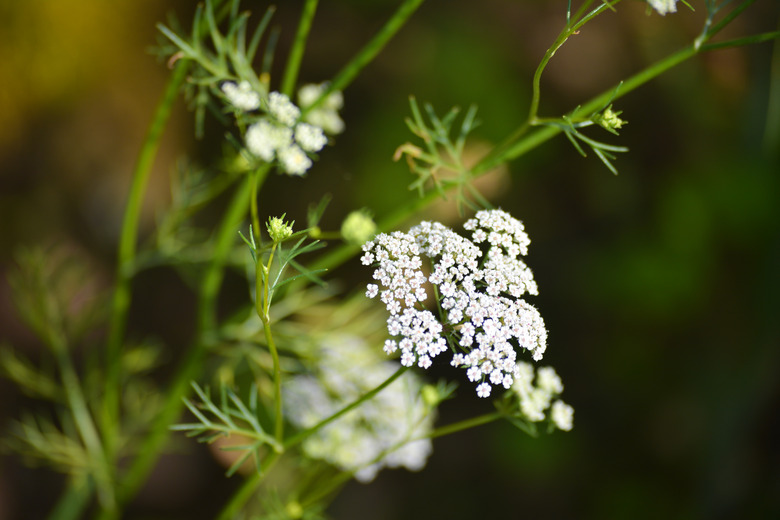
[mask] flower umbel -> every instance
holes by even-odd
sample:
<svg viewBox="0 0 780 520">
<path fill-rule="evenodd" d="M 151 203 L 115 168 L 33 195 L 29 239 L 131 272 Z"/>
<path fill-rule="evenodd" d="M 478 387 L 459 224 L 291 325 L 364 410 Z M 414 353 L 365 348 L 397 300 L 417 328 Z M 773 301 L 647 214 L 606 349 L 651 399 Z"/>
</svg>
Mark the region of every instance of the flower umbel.
<svg viewBox="0 0 780 520">
<path fill-rule="evenodd" d="M 520 298 L 526 293 L 534 295 L 539 292 L 530 270 L 518 256 L 526 254 L 530 241 L 521 223 L 502 210 L 483 210 L 463 226 L 472 233 L 470 241 L 438 222 L 423 222 L 406 233 L 381 234 L 363 246 L 364 254 L 361 260 L 364 265 L 376 265 L 373 276 L 378 284 L 368 284 L 367 297 L 378 295 L 390 313 L 387 323 L 388 332 L 395 338 L 386 341 L 384 349 L 389 355 L 400 349 L 402 365 L 409 366 L 414 364 L 427 369 L 435 357 L 450 348 L 453 352 L 450 365 L 466 369 L 468 379 L 477 385 L 477 394 L 481 397 L 489 396 L 493 386 L 511 387 L 518 375 L 516 347 L 530 352 L 534 360 L 540 360 L 546 348 L 547 333 L 542 318 L 536 309 Z M 439 317 L 424 307 L 432 285 Z M 423 257 L 430 263 L 431 273 L 427 277 L 423 270 Z"/>
<path fill-rule="evenodd" d="M 325 132 L 342 131 L 343 124 L 336 111 L 341 105 L 340 93 L 331 94 L 322 108 L 313 110 L 314 117 L 307 115 L 307 122 L 299 121 L 302 112 L 287 96 L 278 92 L 271 92 L 262 103 L 260 93 L 254 91 L 248 81 L 242 81 L 237 85 L 233 82 L 227 81 L 220 86 L 229 104 L 240 112 L 252 112 L 261 108 L 265 111 L 265 115 L 252 118 L 253 123 L 248 126 L 245 135 L 246 148 L 254 156 L 268 163 L 278 161 L 281 170 L 290 175 L 301 176 L 309 170 L 313 163 L 309 155 L 321 151 L 328 142 Z M 318 95 L 322 88 L 316 86 L 314 93 Z M 312 96 L 310 88 L 308 98 Z"/>
<path fill-rule="evenodd" d="M 403 467 L 415 471 L 422 469 L 432 450 L 432 442 L 426 436 L 432 429 L 434 417 L 433 408 L 422 398 L 422 382 L 412 373 L 408 372 L 377 395 L 320 430 L 303 442 L 303 449 L 310 457 L 324 460 L 346 471 L 356 471 L 355 478 L 362 482 L 370 482 L 382 467 Z M 292 423 L 302 428 L 311 427 L 376 386 L 395 372 L 396 368 L 391 362 L 383 362 L 361 338 L 348 335 L 338 335 L 326 339 L 320 346 L 316 374 L 294 376 L 285 386 L 285 410 Z"/>
</svg>

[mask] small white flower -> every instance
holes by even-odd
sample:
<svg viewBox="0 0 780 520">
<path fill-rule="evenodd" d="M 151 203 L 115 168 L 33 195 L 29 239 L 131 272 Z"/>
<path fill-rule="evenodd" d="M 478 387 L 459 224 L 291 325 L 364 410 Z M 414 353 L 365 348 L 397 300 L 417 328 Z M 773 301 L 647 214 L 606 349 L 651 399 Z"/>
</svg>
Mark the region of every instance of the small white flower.
<svg viewBox="0 0 780 520">
<path fill-rule="evenodd" d="M 303 175 L 312 165 L 311 159 L 296 145 L 289 145 L 278 150 L 277 152 L 279 160 L 285 172 L 292 175 Z"/>
<path fill-rule="evenodd" d="M 570 431 L 573 426 L 573 415 L 574 411 L 572 407 L 559 400 L 558 400 L 553 403 L 551 410 L 551 418 L 556 427 L 564 431 Z"/>
<path fill-rule="evenodd" d="M 318 152 L 324 147 L 327 142 L 327 138 L 321 128 L 307 123 L 298 123 L 295 128 L 295 139 L 302 149 L 309 152 Z"/>
<path fill-rule="evenodd" d="M 254 155 L 268 162 L 273 160 L 279 149 L 289 147 L 292 141 L 292 131 L 288 128 L 276 125 L 266 120 L 262 120 L 257 123 L 250 126 L 247 131 L 245 136 L 247 149 Z"/>
<path fill-rule="evenodd" d="M 485 398 L 490 396 L 491 390 L 492 387 L 488 384 L 483 382 L 477 386 L 477 395 L 481 398 Z"/>
<path fill-rule="evenodd" d="M 543 367 L 538 369 L 537 374 L 537 384 L 539 388 L 552 394 L 560 394 L 563 390 L 563 385 L 560 378 L 552 367 Z"/>
<path fill-rule="evenodd" d="M 668 13 L 672 13 L 676 12 L 676 4 L 677 0 L 648 0 L 649 5 L 658 12 L 662 16 Z"/>
<path fill-rule="evenodd" d="M 327 134 L 335 135 L 343 132 L 345 128 L 345 123 L 335 111 L 327 110 L 317 108 L 310 111 L 305 117 L 306 121 L 316 126 L 322 128 Z"/>
<path fill-rule="evenodd" d="M 300 106 L 304 107 L 304 108 L 309 106 L 316 101 L 324 90 L 323 85 L 308 84 L 301 87 L 298 92 L 298 99 Z"/>
<path fill-rule="evenodd" d="M 366 296 L 370 298 L 373 298 L 377 296 L 378 292 L 378 286 L 375 284 L 368 284 L 367 287 Z"/>
<path fill-rule="evenodd" d="M 294 105 L 286 95 L 278 92 L 270 92 L 268 99 L 268 112 L 282 124 L 292 128 L 300 116 L 300 111 L 297 106 Z"/>
<path fill-rule="evenodd" d="M 237 85 L 233 82 L 228 81 L 222 84 L 221 89 L 230 103 L 236 108 L 245 111 L 252 111 L 259 108 L 261 99 L 259 93 L 253 90 L 249 82 L 244 80 Z"/>
<path fill-rule="evenodd" d="M 394 353 L 397 349 L 397 345 L 396 341 L 389 339 L 388 338 L 385 342 L 384 347 L 383 349 L 385 353 L 389 355 Z"/>
<path fill-rule="evenodd" d="M 305 117 L 306 122 L 318 127 L 325 131 L 326 133 L 334 135 L 343 132 L 345 126 L 343 121 L 337 113 L 343 106 L 343 97 L 340 91 L 334 91 L 320 104 L 316 107 L 308 112 Z M 315 84 L 309 84 L 302 87 L 298 93 L 298 99 L 300 106 L 306 108 L 313 104 L 327 88 L 327 84 L 313 85 Z"/>
<path fill-rule="evenodd" d="M 533 422 L 543 421 L 549 408 L 551 422 L 560 429 L 567 431 L 572 428 L 573 408 L 559 400 L 551 404 L 552 400 L 563 390 L 563 385 L 559 377 L 551 367 L 542 367 L 536 373 L 536 382 L 534 386 L 534 367 L 529 363 L 521 362 L 516 365 L 516 376 L 512 388 L 519 400 L 520 414 L 526 419 Z"/>
</svg>

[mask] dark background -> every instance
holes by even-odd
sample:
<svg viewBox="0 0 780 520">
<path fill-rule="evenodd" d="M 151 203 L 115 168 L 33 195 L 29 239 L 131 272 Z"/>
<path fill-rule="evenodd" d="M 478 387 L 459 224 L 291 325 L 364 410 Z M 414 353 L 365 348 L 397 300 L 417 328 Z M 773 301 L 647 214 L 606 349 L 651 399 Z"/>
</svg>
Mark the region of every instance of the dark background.
<svg viewBox="0 0 780 520">
<path fill-rule="evenodd" d="M 532 241 L 528 260 L 542 293 L 534 300 L 550 330 L 546 362 L 556 367 L 566 386 L 563 398 L 575 407 L 575 430 L 532 439 L 504 423 L 437 440 L 424 472 L 384 471 L 371 485 L 349 484 L 329 511 L 337 519 L 466 519 L 496 515 L 506 518 L 780 518 L 780 296 L 780 115 L 769 113 L 770 67 L 779 54 L 767 43 L 698 56 L 614 103 L 629 123 L 617 138 L 593 128 L 589 136 L 632 149 L 614 162 L 621 173 L 615 177 L 593 156 L 583 158 L 560 136 L 490 176 L 483 187 L 490 200 L 524 221 Z M 174 10 L 187 25 L 193 4 L 183 1 L 41 1 L 0 3 L 0 337 L 35 358 L 40 349 L 16 317 L 5 278 L 19 245 L 62 244 L 89 258 L 97 274 L 109 281 L 131 167 L 169 70 L 146 51 L 156 40 L 155 23 Z M 396 147 L 411 138 L 404 124 L 410 93 L 441 111 L 476 102 L 483 125 L 475 132 L 474 155 L 518 126 L 527 113 L 533 69 L 564 23 L 566 1 L 429 0 L 345 94 L 346 131 L 304 180 L 274 177 L 260 208 L 304 221 L 306 207 L 327 191 L 335 196 L 323 225 L 334 229 L 351 209 L 366 207 L 380 217 L 414 194 L 405 191 L 412 178 L 404 164 L 390 160 Z M 541 115 L 558 116 L 693 39 L 701 26 L 703 6 L 662 17 L 648 13 L 642 2 L 628 0 L 590 24 L 556 54 L 543 78 Z M 204 450 L 166 458 L 127 518 L 210 518 L 233 486 Z M 300 81 L 317 83 L 335 74 L 391 13 L 397 1 L 334 0 L 320 3 Z M 174 352 L 185 344 L 192 326 L 191 298 L 176 277 L 165 271 L 145 275 L 138 283 L 130 335 L 154 334 Z M 220 150 L 221 129 L 209 127 L 204 143 L 193 140 L 192 117 L 180 103 L 166 133 L 153 175 L 141 233 L 148 234 L 168 198 L 168 174 L 184 152 L 206 163 Z M 0 519 L 39 518 L 53 505 L 62 482 L 44 469 L 26 469 L 15 456 L 0 457 Z M 776 30 L 780 14 L 777 1 L 759 0 L 720 38 Z M 442 409 L 442 423 L 490 409 L 466 389 Z M 277 61 L 281 63 L 294 30 L 299 1 L 283 1 L 274 20 L 283 30 Z M 28 405 L 8 381 L 0 379 L 0 418 L 4 424 Z M 425 216 L 456 224 L 453 207 L 439 206 Z M 257 17 L 266 4 L 244 3 Z"/>
</svg>

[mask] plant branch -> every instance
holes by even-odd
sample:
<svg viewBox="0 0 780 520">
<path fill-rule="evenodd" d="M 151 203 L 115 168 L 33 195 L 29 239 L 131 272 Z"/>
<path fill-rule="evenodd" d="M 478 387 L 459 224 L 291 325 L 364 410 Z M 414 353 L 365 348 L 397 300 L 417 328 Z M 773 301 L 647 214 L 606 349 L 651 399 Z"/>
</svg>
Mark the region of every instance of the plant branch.
<svg viewBox="0 0 780 520">
<path fill-rule="evenodd" d="M 342 409 L 311 427 L 302 431 L 286 440 L 284 444 L 284 449 L 289 449 L 302 442 L 325 426 L 352 410 L 373 397 L 385 388 L 391 384 L 408 370 L 408 367 L 402 366 L 382 383 Z"/>
<path fill-rule="evenodd" d="M 165 395 L 165 401 L 151 430 L 145 438 L 121 485 L 120 492 L 120 502 L 126 502 L 135 494 L 152 468 L 167 437 L 170 425 L 177 419 L 182 407 L 182 399 L 187 393 L 190 381 L 195 379 L 207 349 L 213 340 L 212 336 L 216 328 L 216 299 L 224 274 L 224 270 L 228 255 L 235 242 L 235 234 L 246 214 L 249 206 L 250 180 L 248 175 L 238 188 L 216 234 L 214 245 L 214 254 L 204 276 L 199 291 L 198 314 L 198 331 L 196 342 L 190 349 L 174 375 L 173 380 Z"/>
<path fill-rule="evenodd" d="M 307 39 L 318 4 L 318 0 L 306 0 L 296 34 L 285 69 L 281 88 L 281 92 L 291 98 L 294 90 L 304 51 Z"/>
<path fill-rule="evenodd" d="M 121 350 L 131 298 L 130 281 L 132 277 L 135 258 L 139 219 L 146 189 L 162 134 L 170 114 L 177 95 L 189 68 L 188 62 L 180 61 L 176 66 L 157 108 L 143 144 L 134 170 L 120 238 L 116 276 L 116 285 L 113 296 L 108 340 L 106 350 L 106 378 L 103 413 L 101 423 L 108 456 L 113 458 L 115 440 L 118 436 L 121 368 Z"/>
<path fill-rule="evenodd" d="M 303 110 L 303 115 L 315 108 L 325 100 L 333 91 L 340 91 L 350 84 L 362 69 L 372 61 L 422 3 L 424 0 L 404 0 L 404 2 L 374 37 L 359 51 L 357 55 L 340 70 L 327 87 L 314 102 Z"/>
</svg>

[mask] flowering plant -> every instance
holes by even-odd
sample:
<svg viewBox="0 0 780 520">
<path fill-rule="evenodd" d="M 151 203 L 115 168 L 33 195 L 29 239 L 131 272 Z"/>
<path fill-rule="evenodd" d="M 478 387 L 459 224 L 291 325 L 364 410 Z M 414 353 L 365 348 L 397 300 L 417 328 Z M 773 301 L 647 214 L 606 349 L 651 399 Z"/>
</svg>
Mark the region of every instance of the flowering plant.
<svg viewBox="0 0 780 520">
<path fill-rule="evenodd" d="M 120 239 L 114 289 L 99 355 L 81 368 L 72 348 L 92 329 L 98 337 L 104 326 L 71 317 L 69 304 L 49 295 L 57 288 L 70 289 L 59 276 L 72 265 L 63 260 L 51 270 L 42 254 L 28 253 L 14 282 L 20 312 L 48 349 L 56 376 L 4 347 L 0 361 L 7 377 L 59 410 L 55 418 L 27 416 L 13 424 L 8 445 L 34 462 L 46 463 L 69 476 L 62 500 L 52 509 L 51 518 L 121 518 L 173 437 L 181 442 L 181 432 L 217 447 L 229 475 L 242 481 L 218 511 L 218 518 L 315 518 L 350 478 L 369 483 L 384 468 L 422 469 L 435 452 L 433 439 L 502 419 L 535 436 L 541 423 L 548 430 L 572 431 L 574 408 L 560 399 L 564 382 L 551 366 L 537 366 L 548 348 L 548 332 L 541 312 L 525 299 L 540 293 L 526 259 L 530 242 L 522 221 L 494 205 L 476 186 L 475 179 L 562 132 L 582 156 L 589 150 L 614 174 L 616 154 L 628 148 L 596 140 L 582 130 L 592 126 L 616 135 L 626 122 L 613 106 L 619 99 L 677 63 L 706 51 L 776 39 L 778 31 L 713 44 L 709 41 L 753 2 L 747 0 L 725 14 L 726 2 L 705 1 L 706 23 L 693 43 L 558 117 L 539 117 L 542 75 L 555 52 L 597 16 L 614 11 L 620 2 L 585 0 L 574 12 L 570 0 L 561 11 L 562 31 L 545 53 L 533 77 L 528 117 L 475 163 L 466 156 L 477 123 L 475 106 L 462 116 L 456 108 L 442 115 L 411 97 L 408 125 L 417 140 L 398 146 L 395 159 L 405 158 L 415 179 L 409 187 L 418 191 L 407 204 L 376 222 L 368 208 L 351 211 L 337 231 L 322 231 L 329 198 L 314 201 L 303 225 L 267 209 L 261 196 L 273 171 L 303 184 L 316 174 L 317 160 L 345 132 L 349 85 L 422 4 L 422 0 L 405 0 L 371 41 L 329 81 L 300 85 L 298 74 L 318 1 L 307 0 L 280 79 L 272 65 L 279 34 L 268 29 L 274 11 L 270 7 L 250 34 L 248 13 L 239 13 L 239 0 L 208 0 L 196 10 L 190 33 L 162 24 L 160 52 L 174 69 L 134 173 Z M 224 158 L 209 176 L 187 171 L 151 245 L 137 251 L 139 214 L 160 132 L 180 91 L 188 98 L 196 120 L 196 135 L 204 136 L 205 113 L 210 110 L 226 129 Z M 148 375 L 161 357 L 155 345 L 134 345 L 127 323 L 135 276 L 153 265 L 170 265 L 192 284 L 197 299 L 197 321 L 190 345 L 166 386 Z M 491 411 L 438 426 L 437 410 L 465 380 Z M 240 273 L 250 291 L 238 309 L 226 316 L 217 303 L 228 272 Z M 454 202 L 465 233 L 419 214 L 439 199 Z M 358 256 L 363 268 L 359 292 L 350 294 L 330 271 Z M 193 232 L 203 207 L 220 207 L 219 222 L 202 233 Z M 661 16 L 677 12 L 677 1 L 648 0 L 646 9 Z M 429 372 L 465 369 L 465 376 L 433 380 Z M 565 352 L 552 333 L 550 344 Z M 293 196 L 269 195 L 288 203 Z M 102 367 L 87 378 L 89 365 Z"/>
</svg>

